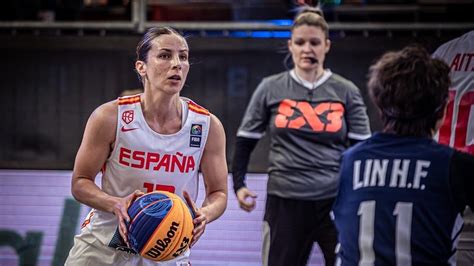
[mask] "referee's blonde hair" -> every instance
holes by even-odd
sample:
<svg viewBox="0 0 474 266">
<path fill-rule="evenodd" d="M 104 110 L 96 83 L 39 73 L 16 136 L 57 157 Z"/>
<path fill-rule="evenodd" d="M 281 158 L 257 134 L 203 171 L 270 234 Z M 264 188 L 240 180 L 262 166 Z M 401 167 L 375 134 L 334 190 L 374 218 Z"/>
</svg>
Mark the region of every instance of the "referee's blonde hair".
<svg viewBox="0 0 474 266">
<path fill-rule="evenodd" d="M 291 33 L 296 28 L 303 25 L 313 26 L 321 28 L 324 32 L 326 36 L 326 38 L 328 38 L 329 32 L 329 26 L 324 17 L 324 15 L 321 9 L 315 7 L 303 6 L 298 12 L 295 18 L 291 27 Z"/>
</svg>

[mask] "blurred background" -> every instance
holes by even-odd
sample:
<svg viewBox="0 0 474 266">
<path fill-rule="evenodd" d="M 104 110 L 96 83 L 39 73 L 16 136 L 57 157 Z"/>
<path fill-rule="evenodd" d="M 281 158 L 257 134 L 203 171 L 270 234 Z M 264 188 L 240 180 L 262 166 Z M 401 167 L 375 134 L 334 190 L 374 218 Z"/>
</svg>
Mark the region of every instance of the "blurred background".
<svg viewBox="0 0 474 266">
<path fill-rule="evenodd" d="M 227 138 L 227 159 L 230 167 L 235 135 L 244 111 L 252 93 L 263 77 L 285 70 L 286 41 L 289 37 L 289 28 L 297 7 L 304 3 L 316 5 L 318 1 L 249 0 L 245 1 L 164 0 L 2 0 L 0 11 L 0 174 L 0 265 L 62 265 L 72 242 L 72 237 L 88 209 L 71 199 L 69 188 L 70 174 L 86 121 L 93 110 L 103 103 L 117 98 L 123 90 L 139 88 L 141 85 L 134 71 L 135 48 L 144 31 L 151 26 L 172 26 L 186 34 L 190 50 L 191 69 L 182 95 L 191 98 L 219 117 L 225 127 Z M 367 97 L 366 78 L 369 65 L 384 52 L 417 42 L 432 52 L 441 44 L 474 28 L 474 0 L 321 0 L 320 4 L 330 27 L 331 50 L 326 59 L 326 67 L 351 80 L 360 88 L 368 108 L 372 131 L 380 130 L 380 122 L 373 106 Z M 249 178 L 249 185 L 254 185 L 260 196 L 257 210 L 251 214 L 242 213 L 234 202 L 232 189 L 229 190 L 230 201 L 227 213 L 206 232 L 206 237 L 197 244 L 193 265 L 260 265 L 260 235 L 266 176 L 267 156 L 268 140 L 263 139 L 253 153 L 249 171 L 256 174 Z M 323 261 L 315 248 L 310 265 L 320 265 Z"/>
<path fill-rule="evenodd" d="M 123 90 L 136 88 L 141 86 L 134 71 L 135 47 L 145 29 L 152 26 L 168 25 L 180 29 L 188 37 L 192 67 L 182 95 L 189 97 L 207 108 L 221 119 L 226 129 L 228 143 L 227 152 L 231 156 L 234 137 L 249 98 L 262 77 L 285 70 L 283 59 L 287 52 L 286 41 L 289 36 L 289 26 L 298 2 L 290 0 L 207 1 L 201 0 L 135 0 L 3 0 L 0 15 L 0 47 L 3 54 L 0 58 L 0 82 L 1 86 L 0 109 L 2 129 L 0 135 L 0 167 L 27 169 L 72 169 L 74 157 L 81 140 L 83 129 L 89 115 L 101 103 L 115 99 Z M 431 52 L 440 44 L 474 28 L 474 0 L 399 0 L 393 1 L 371 0 L 330 0 L 320 2 L 331 29 L 332 49 L 327 57 L 326 66 L 356 83 L 366 97 L 365 84 L 368 65 L 385 51 L 400 48 L 411 43 L 420 43 Z M 265 172 L 265 150 L 259 147 L 250 166 L 250 171 Z M 379 129 L 379 123 L 370 102 L 366 98 L 373 131 Z"/>
</svg>

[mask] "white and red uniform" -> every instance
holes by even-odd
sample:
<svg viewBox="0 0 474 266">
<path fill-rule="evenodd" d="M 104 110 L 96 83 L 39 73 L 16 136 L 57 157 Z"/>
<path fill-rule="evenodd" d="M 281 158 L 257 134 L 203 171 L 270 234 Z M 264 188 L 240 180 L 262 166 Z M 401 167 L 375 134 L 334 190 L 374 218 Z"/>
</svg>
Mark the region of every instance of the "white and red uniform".
<svg viewBox="0 0 474 266">
<path fill-rule="evenodd" d="M 138 189 L 144 192 L 150 192 L 154 190 L 163 190 L 173 192 L 183 198 L 183 191 L 187 191 L 195 202 L 197 197 L 198 187 L 198 170 L 208 135 L 210 122 L 210 116 L 208 111 L 186 98 L 181 98 L 183 110 L 182 128 L 177 133 L 166 135 L 160 134 L 152 130 L 146 122 L 141 108 L 140 95 L 118 98 L 118 121 L 114 147 L 102 170 L 102 190 L 111 196 L 124 197 Z M 92 209 L 83 225 L 82 231 L 75 239 L 75 243 L 66 262 L 67 265 L 147 265 L 156 263 L 122 251 L 117 251 L 110 247 L 118 225 L 116 217 L 111 213 Z M 187 265 L 189 251 L 184 256 L 163 264 L 170 265 Z"/>
<path fill-rule="evenodd" d="M 433 57 L 438 58 L 446 62 L 450 67 L 450 75 L 452 83 L 449 93 L 449 99 L 446 118 L 436 137 L 439 142 L 453 147 L 458 150 L 474 155 L 474 31 L 470 31 L 465 34 L 442 45 L 434 52 Z M 458 265 L 472 265 L 474 262 L 474 215 L 471 209 L 464 212 L 464 227 L 459 239 L 457 258 Z"/>
<path fill-rule="evenodd" d="M 448 145 L 457 149 L 474 155 L 474 31 L 470 31 L 462 36 L 452 40 L 442 45 L 434 52 L 433 57 L 438 58 L 444 61 L 449 65 L 451 70 L 450 75 L 452 81 L 452 85 L 450 89 L 448 108 L 446 118 L 437 135 L 439 142 Z"/>
</svg>

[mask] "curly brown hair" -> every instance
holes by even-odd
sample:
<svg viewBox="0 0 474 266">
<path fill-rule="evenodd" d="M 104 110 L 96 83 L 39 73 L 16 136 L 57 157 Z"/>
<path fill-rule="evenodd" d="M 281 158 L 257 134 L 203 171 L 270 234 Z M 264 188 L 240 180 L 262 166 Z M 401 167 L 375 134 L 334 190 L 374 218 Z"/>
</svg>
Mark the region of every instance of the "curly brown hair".
<svg viewBox="0 0 474 266">
<path fill-rule="evenodd" d="M 387 52 L 375 63 L 370 68 L 368 86 L 370 96 L 380 111 L 381 116 L 384 127 L 384 131 L 408 136 L 431 137 L 436 128 L 437 121 L 443 117 L 448 98 L 448 90 L 451 83 L 449 76 L 449 66 L 441 60 L 432 58 L 424 48 L 417 46 L 410 46 L 396 52 Z"/>
</svg>

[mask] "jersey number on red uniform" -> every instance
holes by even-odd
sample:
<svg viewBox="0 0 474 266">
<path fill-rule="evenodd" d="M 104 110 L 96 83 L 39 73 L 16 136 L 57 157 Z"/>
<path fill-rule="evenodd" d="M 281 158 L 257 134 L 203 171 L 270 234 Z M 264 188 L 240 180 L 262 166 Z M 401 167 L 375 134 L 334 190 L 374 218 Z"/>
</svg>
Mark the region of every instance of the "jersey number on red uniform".
<svg viewBox="0 0 474 266">
<path fill-rule="evenodd" d="M 459 102 L 458 108 L 458 112 L 454 135 L 454 148 L 468 153 L 474 155 L 474 145 L 472 144 L 468 145 L 466 138 L 467 136 L 469 118 L 471 114 L 471 108 L 474 104 L 474 91 L 470 91 L 463 95 Z M 449 100 L 447 108 L 447 114 L 442 126 L 439 131 L 439 143 L 449 145 L 451 136 L 454 133 L 451 130 L 453 121 L 454 107 L 454 100 L 456 95 L 456 91 L 449 91 Z"/>
</svg>

